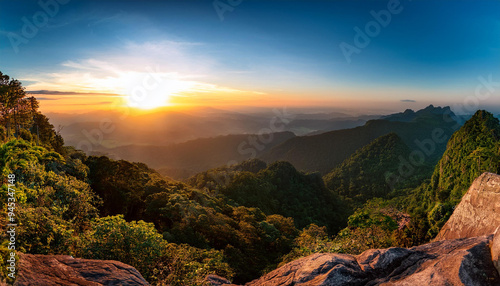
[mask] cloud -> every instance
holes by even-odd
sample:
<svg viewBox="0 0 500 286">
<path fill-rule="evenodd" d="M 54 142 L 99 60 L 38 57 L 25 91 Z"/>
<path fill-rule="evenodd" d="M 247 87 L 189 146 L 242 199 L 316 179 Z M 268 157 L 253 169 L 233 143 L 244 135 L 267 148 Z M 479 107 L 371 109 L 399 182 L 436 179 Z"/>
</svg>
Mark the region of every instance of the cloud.
<svg viewBox="0 0 500 286">
<path fill-rule="evenodd" d="M 33 91 L 27 91 L 28 94 L 32 94 L 51 95 L 69 95 L 73 96 L 90 95 L 96 95 L 103 96 L 101 95 L 110 96 L 120 96 L 120 95 L 109 93 L 95 93 L 77 92 L 65 91 L 45 90 L 35 90 Z M 39 99 L 41 98 L 36 98 Z"/>
<path fill-rule="evenodd" d="M 61 98 L 54 98 L 42 97 L 38 97 L 35 99 L 39 100 L 43 100 L 41 101 L 48 100 L 58 100 Z"/>
<path fill-rule="evenodd" d="M 28 81 L 33 84 L 27 85 L 28 93 L 34 94 L 47 95 L 45 98 L 55 97 L 59 98 L 96 96 L 103 97 L 122 97 L 130 103 L 135 96 L 145 94 L 143 102 L 149 102 L 154 99 L 164 102 L 169 98 L 176 102 L 189 102 L 196 103 L 204 98 L 210 98 L 215 96 L 221 101 L 232 99 L 236 93 L 239 99 L 249 101 L 266 94 L 258 90 L 242 89 L 232 86 L 219 84 L 220 79 L 214 72 L 217 68 L 218 64 L 215 60 L 201 56 L 197 50 L 205 47 L 203 43 L 179 41 L 163 41 L 137 43 L 133 42 L 124 42 L 122 48 L 119 52 L 113 49 L 100 52 L 85 58 L 73 59 L 62 62 L 54 71 L 34 74 L 27 74 L 23 81 Z"/>
<path fill-rule="evenodd" d="M 92 20 L 88 23 L 88 27 L 90 27 L 95 26 L 100 24 L 111 23 L 115 22 L 115 20 L 118 20 L 126 18 L 128 15 L 123 11 L 119 11 L 119 12 L 114 14 L 114 15 L 107 16 L 100 18 Z"/>
<path fill-rule="evenodd" d="M 5 30 L 1 30 L 0 28 L 0 35 L 3 36 L 8 36 L 11 32 Z"/>
<path fill-rule="evenodd" d="M 36 90 L 34 91 L 27 91 L 27 93 L 32 94 L 40 94 L 61 95 L 67 95 L 78 94 L 80 93 L 74 92 L 62 92 L 58 91 L 44 90 Z"/>
<path fill-rule="evenodd" d="M 77 104 L 72 103 L 71 105 L 78 105 L 83 106 L 88 105 L 92 106 L 97 105 L 107 104 L 111 104 L 114 102 L 110 101 L 100 101 L 102 102 L 90 103 L 75 103 Z"/>
<path fill-rule="evenodd" d="M 409 99 L 408 99 L 399 100 L 402 102 L 406 102 L 413 103 L 417 101 Z"/>
</svg>

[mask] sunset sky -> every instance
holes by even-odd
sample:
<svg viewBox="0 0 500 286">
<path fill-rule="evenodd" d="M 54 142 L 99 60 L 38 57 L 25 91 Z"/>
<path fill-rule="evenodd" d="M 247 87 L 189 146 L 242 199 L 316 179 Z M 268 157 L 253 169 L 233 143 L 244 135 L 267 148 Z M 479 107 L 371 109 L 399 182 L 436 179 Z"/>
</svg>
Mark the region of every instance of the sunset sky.
<svg viewBox="0 0 500 286">
<path fill-rule="evenodd" d="M 428 105 L 460 105 L 474 97 L 481 78 L 500 83 L 500 1 L 416 1 L 402 0 L 397 6 L 397 1 L 255 1 L 220 0 L 216 6 L 211 0 L 195 1 L 87 1 L 47 0 L 45 9 L 35 1 L 0 1 L 0 71 L 22 81 L 27 90 L 38 98 L 44 111 L 79 112 L 96 109 L 117 109 L 128 106 L 146 109 L 161 107 L 211 106 L 225 108 L 292 106 L 377 110 L 394 110 L 415 109 Z M 400 12 L 392 13 L 384 28 L 378 23 L 379 31 L 373 31 L 368 44 L 346 58 L 341 48 L 344 43 L 355 47 L 356 26 L 363 30 L 379 11 L 388 9 L 388 4 Z M 500 112 L 500 92 L 494 89 L 491 96 L 479 100 L 479 107 L 487 107 Z M 221 7 L 231 7 L 224 14 Z M 33 30 L 32 24 L 41 26 Z"/>
</svg>

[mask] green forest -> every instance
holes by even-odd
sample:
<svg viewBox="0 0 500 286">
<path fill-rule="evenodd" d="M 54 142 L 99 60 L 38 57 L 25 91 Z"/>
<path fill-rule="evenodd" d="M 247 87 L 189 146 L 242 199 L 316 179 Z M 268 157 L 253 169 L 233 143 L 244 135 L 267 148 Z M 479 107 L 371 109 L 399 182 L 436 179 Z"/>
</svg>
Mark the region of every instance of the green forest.
<svg viewBox="0 0 500 286">
<path fill-rule="evenodd" d="M 0 197 L 3 202 L 7 201 L 8 191 L 6 186 L 8 174 L 15 174 L 17 207 L 15 211 L 19 225 L 17 250 L 24 253 L 41 254 L 61 254 L 84 258 L 117 260 L 132 265 L 153 285 L 202 285 L 207 274 L 217 274 L 236 283 L 248 282 L 294 259 L 318 252 L 360 253 L 366 249 L 396 246 L 407 247 L 420 244 L 431 240 L 447 220 L 474 179 L 484 172 L 500 173 L 500 121 L 487 111 L 480 110 L 451 136 L 444 150 L 439 149 L 432 159 L 417 166 L 414 173 L 389 186 L 387 174 L 397 171 L 401 158 L 408 158 L 415 147 L 390 130 L 357 150 L 323 176 L 317 172 L 298 171 L 290 162 L 279 161 L 268 164 L 257 159 L 249 160 L 233 166 L 216 168 L 198 174 L 183 182 L 172 180 L 142 163 L 111 159 L 105 156 L 90 156 L 65 144 L 59 133 L 39 110 L 38 101 L 26 93 L 20 82 L 0 73 L 0 164 L 3 180 Z M 7 237 L 4 231 L 0 248 L 3 264 L 7 255 Z M 2 203 L 2 228 L 6 227 L 7 207 Z"/>
</svg>

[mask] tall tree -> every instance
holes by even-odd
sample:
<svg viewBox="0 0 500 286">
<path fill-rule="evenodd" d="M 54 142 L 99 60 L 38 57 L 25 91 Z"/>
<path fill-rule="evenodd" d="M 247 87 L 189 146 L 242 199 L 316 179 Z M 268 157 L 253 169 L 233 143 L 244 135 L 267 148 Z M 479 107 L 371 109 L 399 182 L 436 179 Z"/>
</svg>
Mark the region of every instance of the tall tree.
<svg viewBox="0 0 500 286">
<path fill-rule="evenodd" d="M 18 121 L 19 113 L 22 112 L 24 103 L 23 99 L 26 95 L 24 88 L 21 83 L 17 80 L 11 78 L 7 75 L 5 75 L 0 71 L 0 114 L 2 117 L 3 122 L 7 130 L 7 136 L 10 137 L 11 119 L 15 120 L 14 121 L 14 127 L 17 137 L 19 133 L 19 128 Z"/>
</svg>

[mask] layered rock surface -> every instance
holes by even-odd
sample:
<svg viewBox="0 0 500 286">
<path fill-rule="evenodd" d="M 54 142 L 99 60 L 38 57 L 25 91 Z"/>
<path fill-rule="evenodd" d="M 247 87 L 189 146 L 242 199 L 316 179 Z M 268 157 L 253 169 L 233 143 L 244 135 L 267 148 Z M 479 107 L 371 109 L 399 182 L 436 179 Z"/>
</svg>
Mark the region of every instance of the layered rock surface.
<svg viewBox="0 0 500 286">
<path fill-rule="evenodd" d="M 480 237 L 462 239 L 439 241 L 408 249 L 402 248 L 396 248 L 369 250 L 357 256 L 331 253 L 314 254 L 287 264 L 254 281 L 247 283 L 248 286 L 275 286 L 329 285 L 333 286 L 370 285 L 438 285 L 471 285 L 486 286 L 500 285 L 500 277 L 491 259 L 490 246 L 493 235 Z M 216 285 L 230 285 L 228 284 L 212 284 Z"/>
<path fill-rule="evenodd" d="M 469 237 L 473 237 L 495 233 L 496 227 L 500 226 L 500 176 L 492 173 L 485 173 L 476 179 L 455 209 L 452 215 L 440 231 L 435 240 L 451 239 Z"/>
<path fill-rule="evenodd" d="M 15 286 L 42 285 L 81 285 L 90 286 L 113 285 L 150 285 L 134 267 L 117 261 L 107 260 L 94 260 L 74 258 L 70 256 L 60 255 L 41 255 L 23 254 L 19 253 L 20 259 L 20 266 L 17 278 L 14 284 Z"/>
</svg>

